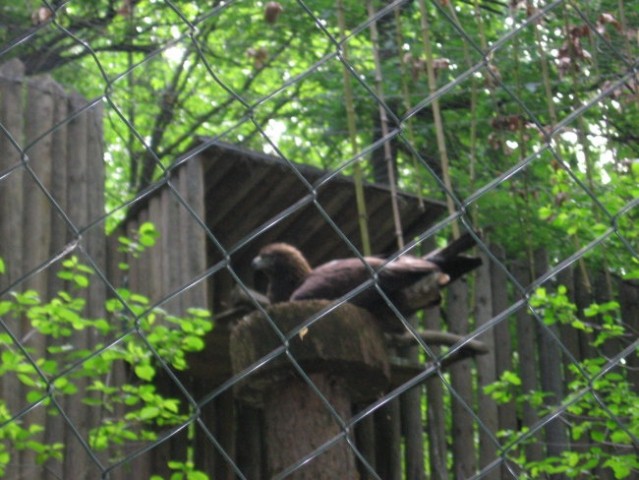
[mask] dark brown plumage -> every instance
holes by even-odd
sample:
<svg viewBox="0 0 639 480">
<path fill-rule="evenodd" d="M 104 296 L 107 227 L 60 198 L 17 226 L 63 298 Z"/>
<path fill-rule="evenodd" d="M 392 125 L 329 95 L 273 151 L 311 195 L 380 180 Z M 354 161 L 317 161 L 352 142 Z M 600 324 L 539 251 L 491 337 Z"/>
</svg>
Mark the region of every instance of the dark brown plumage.
<svg viewBox="0 0 639 480">
<path fill-rule="evenodd" d="M 334 260 L 312 269 L 303 255 L 297 248 L 285 243 L 274 243 L 263 248 L 252 264 L 255 269 L 264 272 L 269 280 L 267 295 L 272 303 L 287 301 L 318 299 L 332 300 L 340 298 L 372 279 L 376 273 L 376 283 L 402 315 L 407 316 L 420 309 L 439 304 L 440 298 L 440 289 L 459 277 L 481 265 L 480 258 L 459 255 L 476 244 L 472 235 L 466 234 L 442 249 L 434 251 L 423 257 L 404 255 L 392 261 L 377 257 L 364 257 L 367 265 L 359 258 L 350 258 Z M 402 325 L 372 282 L 368 288 L 364 288 L 347 301 L 371 311 L 379 318 L 386 329 L 393 330 L 401 329 Z"/>
</svg>

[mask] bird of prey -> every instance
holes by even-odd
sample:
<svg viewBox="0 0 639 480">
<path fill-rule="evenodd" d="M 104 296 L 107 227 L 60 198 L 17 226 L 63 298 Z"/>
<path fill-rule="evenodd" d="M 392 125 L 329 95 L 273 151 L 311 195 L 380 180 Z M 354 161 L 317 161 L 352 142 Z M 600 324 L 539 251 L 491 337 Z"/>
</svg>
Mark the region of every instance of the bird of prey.
<svg viewBox="0 0 639 480">
<path fill-rule="evenodd" d="M 379 319 L 386 330 L 399 330 L 402 325 L 377 288 L 381 289 L 390 301 L 403 316 L 408 316 L 421 309 L 440 304 L 440 289 L 481 264 L 480 258 L 466 256 L 461 254 L 475 245 L 475 238 L 470 234 L 465 234 L 442 249 L 436 250 L 422 257 L 417 257 L 406 254 L 391 260 L 378 257 L 348 258 L 334 260 L 313 269 L 298 249 L 286 243 L 276 243 L 264 246 L 252 263 L 253 268 L 264 273 L 268 279 L 267 296 L 272 303 L 301 300 L 319 299 L 330 300 L 339 299 L 357 290 L 356 294 L 348 298 L 349 302 L 371 311 Z"/>
</svg>

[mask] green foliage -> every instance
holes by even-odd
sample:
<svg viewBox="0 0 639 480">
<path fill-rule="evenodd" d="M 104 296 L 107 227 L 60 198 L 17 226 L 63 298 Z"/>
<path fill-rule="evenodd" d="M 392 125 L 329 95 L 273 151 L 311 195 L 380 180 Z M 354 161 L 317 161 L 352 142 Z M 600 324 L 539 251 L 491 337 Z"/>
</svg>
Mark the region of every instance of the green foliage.
<svg viewBox="0 0 639 480">
<path fill-rule="evenodd" d="M 4 400 L 0 400 L 0 477 L 4 477 L 6 473 L 6 469 L 16 452 L 28 450 L 36 454 L 36 461 L 40 465 L 50 458 L 61 459 L 63 450 L 63 444 L 58 442 L 51 444 L 46 444 L 40 441 L 40 434 L 43 428 L 39 425 L 35 425 L 23 426 L 21 419 L 14 418 L 8 408 Z"/>
<path fill-rule="evenodd" d="M 570 478 L 597 478 L 596 469 L 610 469 L 616 479 L 627 478 L 639 468 L 639 461 L 634 453 L 634 440 L 639 437 L 639 395 L 629 381 L 623 369 L 609 370 L 608 361 L 604 356 L 584 359 L 578 364 L 569 364 L 571 380 L 567 385 L 567 395 L 561 402 L 566 405 L 567 418 L 571 420 L 570 425 L 571 439 L 576 443 L 590 445 L 585 449 L 563 451 L 560 456 L 550 456 L 540 461 L 528 461 L 522 456 L 518 460 L 534 479 L 544 475 L 563 474 Z M 539 288 L 529 302 L 547 325 L 562 324 L 570 326 L 576 330 L 592 334 L 592 346 L 598 347 L 627 333 L 620 322 L 618 302 L 589 305 L 581 314 L 587 320 L 597 316 L 597 322 L 587 323 L 579 318 L 577 307 L 568 299 L 566 288 L 561 284 L 552 294 L 543 288 Z M 521 381 L 517 374 L 506 370 L 497 382 L 483 388 L 498 403 L 516 402 L 519 409 L 525 403 L 536 409 L 540 417 L 550 412 L 543 402 L 543 391 L 525 392 L 520 391 Z M 501 432 L 501 436 L 509 440 L 509 444 L 523 446 L 521 436 L 524 432 Z M 537 441 L 533 438 L 526 441 Z"/>
<path fill-rule="evenodd" d="M 199 308 L 191 308 L 181 317 L 150 306 L 148 298 L 124 289 L 118 290 L 118 297 L 107 300 L 105 307 L 107 318 L 88 318 L 85 313 L 86 301 L 82 296 L 90 284 L 94 272 L 74 256 L 63 261 L 58 276 L 67 282 L 68 288 L 45 303 L 36 291 L 11 292 L 10 299 L 0 302 L 0 315 L 6 318 L 28 319 L 34 332 L 50 339 L 45 356 L 39 356 L 31 347 L 20 347 L 7 332 L 0 335 L 1 356 L 0 377 L 14 376 L 23 386 L 28 404 L 40 403 L 49 406 L 53 397 L 81 395 L 82 403 L 95 410 L 95 415 L 101 422 L 89 432 L 89 445 L 97 451 L 108 451 L 117 454 L 117 448 L 130 443 L 156 440 L 158 428 L 181 425 L 189 419 L 188 408 L 179 400 L 159 392 L 153 382 L 160 373 L 162 363 L 175 370 L 187 369 L 187 353 L 201 351 L 205 346 L 203 336 L 213 328 L 209 311 Z M 49 445 L 41 441 L 42 425 L 32 424 L 23 428 L 21 418 L 13 418 L 4 402 L 0 402 L 0 470 L 1 477 L 16 451 L 27 450 L 35 452 L 39 464 L 51 458 L 62 459 L 63 446 L 59 443 Z M 143 224 L 134 239 L 122 241 L 128 252 L 135 256 L 153 245 L 157 234 L 151 224 Z M 100 341 L 90 350 L 80 348 L 74 340 L 78 332 L 87 330 Z M 189 469 L 187 464 L 174 463 L 172 468 L 178 471 L 170 478 L 186 478 L 203 479 L 202 474 Z M 113 382 L 113 372 L 118 369 L 130 370 L 135 376 L 124 383 Z M 55 416 L 58 410 L 51 408 L 48 413 Z"/>
<path fill-rule="evenodd" d="M 139 226 L 137 231 L 132 233 L 131 237 L 121 236 L 118 238 L 119 246 L 118 251 L 128 254 L 134 258 L 137 258 L 146 249 L 154 246 L 159 235 L 153 223 L 149 222 L 146 222 Z M 128 265 L 123 264 L 119 267 L 124 270 L 128 269 Z"/>
<path fill-rule="evenodd" d="M 169 480 L 207 480 L 210 478 L 206 474 L 195 469 L 193 462 L 182 462 L 172 461 L 168 463 L 169 469 L 176 471 L 170 475 Z M 163 477 L 155 475 L 150 478 L 150 480 L 163 480 Z"/>
</svg>

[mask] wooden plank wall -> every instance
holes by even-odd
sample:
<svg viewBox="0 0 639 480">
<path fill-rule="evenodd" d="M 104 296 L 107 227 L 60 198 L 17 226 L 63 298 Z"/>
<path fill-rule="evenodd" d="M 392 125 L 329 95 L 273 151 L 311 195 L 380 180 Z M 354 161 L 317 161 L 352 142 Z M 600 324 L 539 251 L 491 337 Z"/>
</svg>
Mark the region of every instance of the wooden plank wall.
<svg viewBox="0 0 639 480">
<path fill-rule="evenodd" d="M 199 222 L 204 218 L 204 191 L 202 165 L 199 158 L 194 158 L 171 172 L 164 186 L 151 197 L 145 207 L 125 223 L 116 234 L 110 236 L 110 270 L 112 278 L 119 278 L 118 286 L 124 286 L 133 292 L 146 296 L 150 302 L 150 307 L 157 306 L 173 315 L 185 315 L 190 307 L 208 308 L 208 280 L 202 276 L 207 265 L 206 250 L 206 233 Z M 135 458 L 127 465 L 115 470 L 112 475 L 113 480 L 125 480 L 131 478 L 147 478 L 152 474 L 168 476 L 172 474 L 167 465 L 168 460 L 186 460 L 188 440 L 186 428 L 180 433 L 145 454 Z M 146 250 L 136 258 L 131 255 L 125 256 L 117 254 L 117 237 L 121 235 L 134 238 L 139 228 L 146 222 L 152 223 L 159 235 L 155 245 Z M 184 400 L 169 377 L 161 376 L 158 382 L 161 390 Z M 117 263 L 124 260 L 131 267 L 127 273 L 118 272 Z M 130 449 L 126 454 L 134 454 L 135 450 Z M 187 385 L 188 390 L 192 390 L 192 385 Z"/>
<path fill-rule="evenodd" d="M 99 103 L 86 110 L 87 101 L 78 94 L 68 94 L 48 76 L 25 78 L 22 63 L 14 60 L 0 66 L 0 121 L 7 131 L 0 134 L 0 254 L 8 266 L 7 274 L 0 277 L 0 291 L 35 289 L 45 302 L 70 286 L 57 277 L 61 261 L 74 254 L 85 264 L 90 264 L 88 254 L 95 267 L 105 269 L 106 249 L 104 227 L 100 220 L 104 214 L 104 182 L 102 126 L 102 109 Z M 36 423 L 46 427 L 41 439 L 47 442 L 65 442 L 65 458 L 63 462 L 48 462 L 45 466 L 37 465 L 35 454 L 29 451 L 15 452 L 7 475 L 11 478 L 99 478 L 99 470 L 89 458 L 83 446 L 62 416 L 47 415 L 43 405 L 30 409 L 22 384 L 14 377 L 5 374 L 0 383 L 3 398 L 14 415 L 19 415 L 24 425 Z M 47 359 L 47 347 L 60 343 L 37 333 L 26 319 L 15 320 L 4 319 L 9 330 L 34 359 Z M 55 394 L 55 399 L 86 442 L 89 428 L 96 423 L 81 398 L 87 394 L 81 386 L 79 394 L 68 397 Z M 106 288 L 100 281 L 94 281 L 89 290 L 78 294 L 88 300 L 86 316 L 102 317 Z M 76 333 L 72 338 L 63 340 L 77 349 L 90 348 L 94 341 L 85 333 Z M 16 345 L 5 345 L 1 347 L 16 350 Z"/>
<path fill-rule="evenodd" d="M 572 376 L 567 367 L 571 362 L 568 352 L 578 361 L 601 356 L 611 357 L 620 352 L 625 345 L 613 340 L 596 352 L 591 345 L 592 336 L 567 325 L 542 326 L 525 305 L 477 338 L 491 347 L 491 353 L 455 364 L 449 368 L 449 382 L 455 394 L 446 391 L 438 377 L 427 381 L 423 392 L 427 403 L 425 434 L 429 447 L 429 456 L 424 473 L 413 478 L 470 478 L 479 470 L 497 460 L 498 431 L 534 426 L 539 420 L 538 409 L 525 402 L 518 410 L 514 403 L 499 405 L 483 394 L 482 388 L 498 378 L 506 369 L 515 372 L 521 379 L 520 393 L 543 390 L 550 393 L 543 402 L 550 407 L 560 404 L 568 393 L 566 387 Z M 446 328 L 455 333 L 463 334 L 471 332 L 505 311 L 521 298 L 501 266 L 482 254 L 484 265 L 475 273 L 472 282 L 458 281 L 449 288 L 443 319 L 433 312 L 426 318 L 426 328 Z M 621 320 L 628 332 L 636 332 L 639 320 L 639 285 L 618 279 L 609 284 L 604 273 L 589 272 L 592 284 L 606 284 L 605 288 L 588 292 L 581 277 L 582 270 L 576 265 L 559 273 L 556 282 L 546 287 L 550 292 L 559 284 L 567 286 L 569 299 L 578 306 L 579 312 L 592 303 L 613 300 L 620 302 Z M 540 460 L 567 450 L 579 451 L 588 447 L 587 441 L 571 445 L 568 420 L 558 417 L 549 422 L 534 435 L 533 439 L 520 447 L 529 460 Z M 548 261 L 544 250 L 536 251 L 533 265 L 505 261 L 502 248 L 494 247 L 490 250 L 500 262 L 504 262 L 519 284 L 525 287 L 548 270 Z M 639 376 L 635 368 L 639 361 L 636 355 L 627 359 L 627 367 L 622 367 L 631 383 L 639 388 Z M 488 472 L 481 478 L 510 479 L 518 472 L 503 465 Z M 450 408 L 452 423 L 449 431 L 442 423 L 446 408 Z M 597 471 L 598 478 L 613 479 L 611 470 Z M 451 398 L 450 407 L 443 400 L 447 395 Z M 581 319 L 587 322 L 597 322 L 597 318 Z M 445 469 L 452 459 L 452 472 Z M 470 406 L 476 419 L 466 406 Z M 447 436 L 450 442 L 441 441 Z"/>
<path fill-rule="evenodd" d="M 202 166 L 199 158 L 194 158 L 172 172 L 165 186 L 150 198 L 146 208 L 140 210 L 136 216 L 128 221 L 118 234 L 132 237 L 142 224 L 149 222 L 153 224 L 159 235 L 156 245 L 144 251 L 138 258 L 129 257 L 125 259 L 131 268 L 128 274 L 128 287 L 132 291 L 147 296 L 153 305 L 157 305 L 173 314 L 184 314 L 189 307 L 208 308 L 207 283 L 205 279 L 195 279 L 206 269 L 206 233 L 196 218 L 204 219 L 204 198 Z"/>
</svg>

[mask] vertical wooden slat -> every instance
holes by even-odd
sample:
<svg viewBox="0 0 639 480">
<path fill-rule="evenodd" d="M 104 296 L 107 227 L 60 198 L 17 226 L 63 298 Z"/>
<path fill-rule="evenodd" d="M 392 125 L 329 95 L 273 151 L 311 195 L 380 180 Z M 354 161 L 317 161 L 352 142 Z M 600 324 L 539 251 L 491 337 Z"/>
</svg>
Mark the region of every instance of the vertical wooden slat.
<svg viewBox="0 0 639 480">
<path fill-rule="evenodd" d="M 54 84 L 52 91 L 54 99 L 54 117 L 53 121 L 57 126 L 52 135 L 52 173 L 50 193 L 60 208 L 66 213 L 67 207 L 67 192 L 68 188 L 67 181 L 67 125 L 62 123 L 68 114 L 68 100 L 67 95 L 59 85 Z M 70 237 L 67 225 L 63 220 L 60 212 L 52 211 L 51 238 L 49 257 L 60 253 Z M 52 295 L 63 289 L 65 282 L 58 277 L 59 268 L 54 268 L 49 273 L 48 283 Z"/>
<path fill-rule="evenodd" d="M 88 221 L 87 200 L 90 190 L 87 184 L 87 173 L 90 168 L 87 161 L 88 141 L 88 115 L 84 113 L 71 120 L 68 124 L 67 151 L 67 170 L 68 174 L 67 193 L 67 214 L 76 229 L 81 229 L 85 227 Z M 86 453 L 71 430 L 67 429 L 65 433 L 65 444 L 66 448 L 64 465 L 65 477 L 80 473 L 84 475 L 88 475 L 91 465 Z M 80 394 L 65 398 L 64 405 L 75 427 L 86 440 L 90 426 L 86 413 L 86 408 L 82 401 L 82 396 L 86 391 L 88 380 L 82 380 L 77 382 Z M 86 348 L 88 343 L 88 337 L 87 330 L 73 332 L 68 341 L 78 350 Z M 79 110 L 86 104 L 86 100 L 77 93 L 71 93 L 69 97 L 69 107 L 70 113 Z M 80 256 L 79 260 L 84 263 L 85 259 Z M 67 285 L 71 290 L 74 285 Z M 86 292 L 81 293 L 86 296 Z"/>
<path fill-rule="evenodd" d="M 23 237 L 23 272 L 28 272 L 41 265 L 49 259 L 51 246 L 52 207 L 42 188 L 50 191 L 52 184 L 52 144 L 53 136 L 49 134 L 39 138 L 53 126 L 54 115 L 53 80 L 47 76 L 30 79 L 27 83 L 27 105 L 25 127 L 26 144 L 30 144 L 27 153 L 32 174 L 24 174 Z M 30 324 L 24 322 L 24 345 L 32 349 L 32 354 L 36 359 L 45 356 L 46 340 L 44 336 L 32 333 Z M 23 288 L 34 289 L 45 302 L 49 297 L 48 272 L 44 270 L 26 281 Z M 27 423 L 46 425 L 46 412 L 44 408 L 38 408 L 26 418 Z M 21 464 L 27 466 L 36 465 L 36 456 L 34 451 L 24 451 L 21 456 Z M 33 176 L 37 177 L 42 186 L 38 186 Z"/>
<path fill-rule="evenodd" d="M 138 259 L 134 255 L 130 254 L 127 260 L 129 269 L 126 277 L 127 281 L 124 287 L 132 292 L 143 293 L 140 288 L 140 283 L 138 280 L 140 276 L 140 267 Z M 135 233 L 139 228 L 139 222 L 135 219 L 127 222 L 125 236 L 133 241 Z"/>
<path fill-rule="evenodd" d="M 105 194 L 105 174 L 103 157 L 104 153 L 102 120 L 103 116 L 103 109 L 101 104 L 96 104 L 88 113 L 88 137 L 87 160 L 88 167 L 87 176 L 88 190 L 87 205 L 89 222 L 93 222 L 104 216 Z M 86 234 L 86 240 L 85 247 L 88 254 L 96 265 L 103 273 L 107 271 L 105 223 L 101 222 L 92 227 Z M 106 299 L 106 286 L 96 276 L 92 280 L 89 289 L 88 313 L 93 318 L 104 316 L 104 303 Z M 89 346 L 94 346 L 98 339 L 93 331 L 89 339 Z"/>
<path fill-rule="evenodd" d="M 6 274 L 0 277 L 0 286 L 2 290 L 11 283 L 17 280 L 22 273 L 22 250 L 23 169 L 19 168 L 0 180 L 0 255 L 6 263 Z M 13 60 L 0 66 L 0 122 L 19 145 L 23 143 L 23 131 L 24 115 L 22 98 L 24 66 L 17 60 Z M 21 154 L 4 133 L 0 133 L 0 175 L 12 168 L 20 165 Z"/>
<path fill-rule="evenodd" d="M 182 257 L 183 264 L 182 269 L 184 273 L 183 282 L 189 281 L 206 269 L 206 233 L 191 215 L 185 213 L 185 222 L 182 242 L 184 249 Z M 205 213 L 204 198 L 205 193 L 203 180 L 204 176 L 200 157 L 196 157 L 188 162 L 183 168 L 180 179 L 180 191 L 183 197 L 195 214 L 203 221 Z M 207 304 L 207 281 L 202 281 L 196 286 L 190 289 L 185 304 L 189 306 L 205 308 Z"/>
<path fill-rule="evenodd" d="M 88 186 L 87 181 L 87 165 L 88 137 L 87 133 L 88 127 L 87 115 L 84 113 L 69 122 L 68 127 L 68 162 L 67 166 L 68 172 L 68 192 L 67 200 L 68 206 L 67 213 L 71 221 L 77 229 L 83 228 L 87 223 L 88 218 L 86 204 Z M 70 111 L 81 109 L 87 101 L 77 93 L 72 93 L 69 98 Z"/>
<path fill-rule="evenodd" d="M 23 273 L 23 221 L 22 217 L 24 193 L 23 168 L 14 170 L 0 181 L 0 255 L 6 263 L 6 274 L 0 276 L 0 289 L 4 290 L 12 283 L 18 280 Z M 23 146 L 24 107 L 23 102 L 23 79 L 24 67 L 17 59 L 0 66 L 0 121 L 16 142 Z M 0 392 L 10 412 L 15 415 L 24 405 L 24 390 L 22 385 L 14 375 L 5 375 L 0 382 Z M 21 163 L 21 154 L 4 133 L 0 133 L 0 175 Z M 22 474 L 21 452 L 11 452 L 16 460 L 8 467 L 7 474 L 19 478 Z M 3 318 L 4 323 L 19 337 L 21 336 L 20 319 Z"/>
<path fill-rule="evenodd" d="M 465 360 L 450 366 L 451 385 L 457 394 L 452 400 L 451 410 L 452 412 L 453 426 L 452 441 L 454 478 L 467 478 L 472 476 L 477 468 L 476 452 L 473 433 L 474 429 L 473 421 L 464 404 L 473 407 L 473 381 L 471 371 L 471 360 Z M 466 281 L 462 279 L 455 282 L 449 287 L 447 308 L 449 321 L 450 331 L 462 335 L 468 333 L 469 329 L 468 288 Z"/>
<path fill-rule="evenodd" d="M 622 321 L 629 332 L 639 332 L 639 286 L 632 282 L 619 280 L 619 297 Z M 639 391 L 639 355 L 631 355 L 627 358 L 628 370 L 628 380 L 635 387 L 635 391 Z"/>
<path fill-rule="evenodd" d="M 261 413 L 258 409 L 243 405 L 239 405 L 237 409 L 237 430 L 236 437 L 237 465 L 247 479 L 257 479 L 261 478 L 261 467 L 263 460 L 263 453 L 264 449 L 261 424 Z M 209 442 L 201 441 L 196 444 L 209 444 Z M 360 474 L 360 480 L 364 479 Z"/>
<path fill-rule="evenodd" d="M 183 204 L 176 197 L 176 203 L 178 211 L 176 219 L 176 225 L 178 230 L 176 248 L 180 250 L 180 253 L 175 252 L 178 263 L 177 267 L 178 271 L 178 283 L 181 287 L 190 281 L 197 271 L 192 272 L 187 258 L 188 254 L 189 237 L 193 234 L 192 223 L 193 225 L 193 217 Z M 174 185 L 177 191 L 177 195 L 182 202 L 188 203 L 187 194 L 188 176 L 188 172 L 185 165 L 178 170 Z M 180 293 L 180 314 L 184 314 L 188 308 L 192 306 L 191 295 L 190 289 Z"/>
<path fill-rule="evenodd" d="M 166 257 L 168 264 L 168 287 L 165 294 L 173 293 L 177 288 L 182 286 L 181 281 L 181 258 L 182 253 L 180 225 L 180 217 L 185 214 L 184 210 L 177 198 L 175 192 L 167 190 L 168 203 L 167 228 L 168 251 Z M 166 305 L 171 313 L 180 315 L 184 309 L 183 295 L 179 295 L 178 297 L 172 300 Z M 176 186 L 178 179 L 172 178 Z"/>
<path fill-rule="evenodd" d="M 539 390 L 537 371 L 536 347 L 537 343 L 534 321 L 527 309 L 521 308 L 516 313 L 516 326 L 517 350 L 519 357 L 519 373 L 521 380 L 521 392 L 527 393 Z M 523 403 L 522 422 L 524 427 L 529 427 L 535 424 L 538 420 L 537 410 L 529 401 Z M 540 441 L 534 441 L 525 445 L 526 459 L 530 461 L 540 461 L 543 457 Z M 517 281 L 521 286 L 526 287 L 530 284 L 531 275 L 529 269 L 520 265 L 515 265 L 512 271 Z"/>
<path fill-rule="evenodd" d="M 398 480 L 402 478 L 401 461 L 402 463 L 401 451 L 400 410 L 399 399 L 395 398 L 389 401 L 381 408 L 374 413 L 376 432 L 375 448 L 376 446 L 376 470 L 380 477 L 389 480 Z"/>
<path fill-rule="evenodd" d="M 87 210 L 87 222 L 92 223 L 104 216 L 105 206 L 105 179 L 103 133 L 103 111 L 102 104 L 98 103 L 86 112 L 87 126 L 87 182 L 88 186 L 86 206 Z M 92 226 L 89 230 L 85 232 L 83 246 L 98 270 L 105 274 L 107 270 L 106 245 L 105 224 L 101 222 Z M 107 288 L 98 275 L 93 275 L 87 293 L 87 314 L 91 319 L 105 318 L 106 314 L 104 306 L 107 296 Z M 106 412 L 100 411 L 99 417 L 95 408 L 85 406 L 83 415 L 88 426 L 95 427 L 104 420 Z M 97 330 L 89 329 L 86 333 L 86 348 L 92 350 L 97 344 L 105 342 Z M 83 395 L 97 401 L 100 395 L 95 392 L 87 392 Z M 99 452 L 99 457 L 105 464 L 108 460 L 108 452 Z"/>
<path fill-rule="evenodd" d="M 171 203 L 172 193 L 167 189 L 163 189 L 161 196 L 162 222 L 160 226 L 160 241 L 162 250 L 161 257 L 163 260 L 163 274 L 162 281 L 161 296 L 158 300 L 163 299 L 170 291 L 173 282 L 174 274 L 171 263 L 170 257 L 173 246 L 172 243 L 172 212 Z M 164 305 L 165 309 L 169 305 Z"/>
<path fill-rule="evenodd" d="M 500 378 L 505 371 L 513 371 L 513 358 L 511 333 L 509 324 L 510 318 L 506 318 L 494 327 L 494 336 L 495 344 L 494 353 L 496 378 Z M 506 310 L 510 303 L 508 292 L 508 283 L 505 271 L 495 262 L 490 263 L 490 275 L 493 317 Z M 517 417 L 516 406 L 514 402 L 509 402 L 498 405 L 498 430 L 504 430 L 515 431 L 517 427 Z M 498 261 L 503 265 L 505 258 L 504 251 L 501 247 L 492 245 L 490 250 Z M 504 465 L 501 476 L 505 479 L 511 478 Z"/>
<path fill-rule="evenodd" d="M 538 344 L 538 352 L 540 383 L 541 389 L 548 394 L 544 399 L 545 404 L 551 408 L 559 403 L 563 397 L 563 381 L 562 356 L 560 348 L 555 339 L 559 337 L 558 325 L 542 325 L 536 321 Z M 546 449 L 549 456 L 557 456 L 568 447 L 568 438 L 564 424 L 560 418 L 555 418 L 545 426 Z M 535 268 L 537 276 L 547 271 L 548 267 L 547 253 L 542 249 L 535 252 Z"/>
<path fill-rule="evenodd" d="M 174 315 L 180 315 L 182 306 L 180 296 L 167 302 L 164 300 L 180 285 L 180 263 L 181 247 L 179 243 L 181 238 L 178 200 L 170 188 L 164 188 L 161 193 L 160 211 L 161 209 L 160 224 L 155 226 L 160 234 L 158 245 L 162 249 L 159 257 L 156 252 L 152 252 L 154 261 L 159 261 L 163 262 L 162 273 L 162 283 L 158 293 L 158 298 L 153 300 L 162 302 L 161 308 Z M 169 475 L 170 471 L 167 464 L 167 460 L 185 460 L 186 440 L 182 433 L 174 438 L 156 447 L 147 457 L 151 464 L 151 469 L 154 474 Z M 156 381 L 161 391 L 170 392 L 175 388 L 171 379 L 161 373 Z M 152 217 L 143 211 L 139 216 L 152 221 Z M 147 279 L 140 278 L 141 283 Z M 150 264 L 145 267 L 150 270 Z"/>
<path fill-rule="evenodd" d="M 426 423 L 425 427 L 428 452 L 428 467 L 430 471 L 429 479 L 436 480 L 446 480 L 448 476 L 446 430 L 444 410 L 443 386 L 440 377 L 435 375 L 431 377 L 425 382 L 426 408 Z M 443 326 L 440 307 L 437 306 L 424 310 L 423 316 L 424 329 L 442 330 Z M 432 251 L 436 247 L 433 237 L 422 245 L 422 251 Z M 439 355 L 442 349 L 435 346 L 431 348 L 435 355 Z M 422 458 L 424 453 L 422 450 Z"/>
<path fill-rule="evenodd" d="M 424 461 L 424 434 L 421 404 L 422 400 L 423 386 L 419 385 L 404 393 L 400 398 L 401 425 L 402 431 L 405 441 L 405 477 L 417 480 L 425 479 Z M 419 360 L 418 347 L 411 347 L 405 356 L 414 363 Z"/>
<path fill-rule="evenodd" d="M 478 381 L 478 401 L 477 410 L 480 414 L 480 418 L 483 425 L 479 430 L 479 465 L 482 469 L 496 459 L 496 447 L 494 438 L 499 427 L 498 422 L 498 412 L 496 402 L 483 392 L 483 387 L 492 384 L 497 378 L 496 374 L 495 329 L 491 328 L 486 332 L 477 338 L 487 346 L 489 352 L 476 358 Z M 475 296 L 475 315 L 478 328 L 484 325 L 493 317 L 492 304 L 492 297 L 490 271 L 490 262 L 488 256 L 480 251 L 479 256 L 482 260 L 482 266 L 476 270 Z M 482 478 L 493 480 L 500 478 L 500 469 L 493 469 L 485 474 Z"/>
<path fill-rule="evenodd" d="M 52 181 L 52 134 L 47 135 L 32 144 L 39 136 L 52 127 L 54 114 L 53 81 L 48 77 L 42 77 L 28 81 L 27 106 L 25 129 L 26 143 L 31 144 L 27 152 L 29 159 L 29 164 L 33 173 L 46 190 L 50 190 Z M 25 175 L 24 182 L 24 206 L 23 210 L 24 254 L 23 272 L 27 272 L 37 267 L 49 258 L 51 235 L 51 213 L 52 209 L 49 201 L 34 179 L 31 175 Z M 37 290 L 43 298 L 47 298 L 48 291 L 46 277 L 42 275 L 37 275 L 28 281 L 28 287 Z"/>
<path fill-rule="evenodd" d="M 67 186 L 67 127 L 62 123 L 68 114 L 68 100 L 67 95 L 59 85 L 54 84 L 52 90 L 54 101 L 54 116 L 53 123 L 58 125 L 52 134 L 53 138 L 52 145 L 52 163 L 51 194 L 62 210 L 66 210 L 67 206 L 66 198 Z M 67 226 L 59 212 L 52 211 L 50 256 L 56 255 L 64 248 L 69 236 Z M 50 444 L 64 440 L 63 432 L 67 427 L 61 416 L 48 415 L 46 420 L 45 441 Z M 59 266 L 55 266 L 47 272 L 50 297 L 56 296 L 58 291 L 65 290 L 65 282 L 58 277 Z M 57 465 L 57 461 L 51 460 L 47 462 L 43 478 L 48 480 L 58 478 L 61 474 L 62 465 Z M 51 338 L 46 338 L 47 346 L 62 343 Z M 65 338 L 62 342 L 66 342 Z"/>
<path fill-rule="evenodd" d="M 427 436 L 428 442 L 430 477 L 433 480 L 445 480 L 449 479 L 447 462 L 448 450 L 446 439 L 446 431 L 444 395 L 443 385 L 439 376 L 433 376 L 426 381 L 427 403 Z M 426 329 L 441 330 L 442 326 L 441 313 L 439 307 L 433 307 L 425 311 L 424 316 Z M 441 350 L 438 346 L 432 348 L 434 354 L 438 355 Z"/>
<path fill-rule="evenodd" d="M 563 323 L 557 326 L 560 336 L 562 342 L 566 348 L 576 359 L 580 359 L 581 355 L 581 351 L 578 332 L 572 325 Z M 566 286 L 568 299 L 574 303 L 574 285 L 573 270 L 568 268 L 559 273 L 558 279 L 558 284 Z M 574 375 L 570 371 L 568 367 L 570 360 L 567 355 L 563 355 L 565 374 L 567 379 L 573 379 Z"/>
<path fill-rule="evenodd" d="M 592 304 L 592 294 L 590 280 L 584 277 L 585 271 L 581 268 L 573 268 L 574 292 L 574 301 L 577 308 L 577 314 L 584 322 L 591 322 L 593 319 L 587 318 L 583 315 L 583 310 Z M 600 355 L 593 346 L 593 334 L 588 332 L 580 331 L 576 333 L 579 341 L 579 349 L 581 353 L 581 359 L 591 358 Z"/>
<path fill-rule="evenodd" d="M 375 427 L 373 415 L 369 415 L 356 424 L 355 433 L 356 442 L 358 449 L 371 468 L 376 469 L 375 456 Z M 367 469 L 358 461 L 358 470 L 361 480 L 367 480 L 372 478 Z M 242 453 L 239 449 L 238 452 L 241 456 Z"/>
<path fill-rule="evenodd" d="M 165 266 L 163 244 L 164 240 L 160 236 L 152 248 L 149 249 L 149 253 L 155 260 L 150 263 L 147 277 L 149 284 L 148 288 L 151 301 L 155 303 L 164 295 L 164 270 Z M 149 202 L 149 222 L 151 222 L 159 234 L 163 236 L 164 230 L 162 212 L 162 202 L 159 196 L 155 195 Z"/>
<path fill-rule="evenodd" d="M 131 291 L 149 297 L 150 295 L 150 286 L 149 277 L 150 265 L 158 259 L 153 258 L 153 251 L 145 247 L 145 250 L 136 258 L 131 261 L 135 264 L 136 276 L 136 280 L 135 287 L 132 286 Z M 138 230 L 141 226 L 149 221 L 149 209 L 144 209 L 138 215 L 135 222 L 135 230 L 132 230 L 132 234 Z"/>
</svg>

